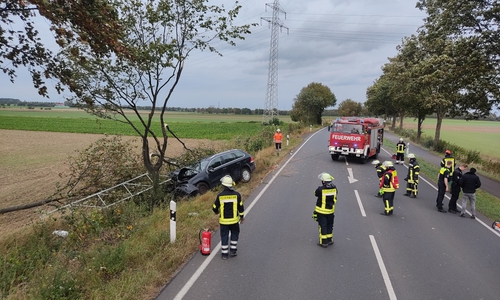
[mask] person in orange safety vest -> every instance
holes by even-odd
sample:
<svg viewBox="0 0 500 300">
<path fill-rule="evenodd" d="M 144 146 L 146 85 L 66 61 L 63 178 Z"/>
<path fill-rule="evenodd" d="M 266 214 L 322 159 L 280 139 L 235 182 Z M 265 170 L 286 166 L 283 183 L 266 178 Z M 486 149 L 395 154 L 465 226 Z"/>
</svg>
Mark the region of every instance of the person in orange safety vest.
<svg viewBox="0 0 500 300">
<path fill-rule="evenodd" d="M 276 149 L 277 152 L 281 151 L 281 147 L 283 138 L 283 136 L 280 129 L 278 128 L 275 133 L 274 136 L 274 141 Z"/>
</svg>

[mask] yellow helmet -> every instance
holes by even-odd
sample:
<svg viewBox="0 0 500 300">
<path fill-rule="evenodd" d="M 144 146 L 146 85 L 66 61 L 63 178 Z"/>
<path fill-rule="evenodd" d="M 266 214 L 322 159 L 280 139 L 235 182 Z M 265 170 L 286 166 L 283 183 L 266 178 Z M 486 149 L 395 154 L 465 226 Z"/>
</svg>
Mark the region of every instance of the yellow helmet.
<svg viewBox="0 0 500 300">
<path fill-rule="evenodd" d="M 335 178 L 334 177 L 327 173 L 324 172 L 320 174 L 319 173 L 318 177 L 321 181 L 326 182 L 331 181 Z"/>
<path fill-rule="evenodd" d="M 415 155 L 413 153 L 409 153 L 411 154 L 408 154 L 408 158 L 411 158 L 409 159 L 414 158 L 415 158 Z"/>
</svg>

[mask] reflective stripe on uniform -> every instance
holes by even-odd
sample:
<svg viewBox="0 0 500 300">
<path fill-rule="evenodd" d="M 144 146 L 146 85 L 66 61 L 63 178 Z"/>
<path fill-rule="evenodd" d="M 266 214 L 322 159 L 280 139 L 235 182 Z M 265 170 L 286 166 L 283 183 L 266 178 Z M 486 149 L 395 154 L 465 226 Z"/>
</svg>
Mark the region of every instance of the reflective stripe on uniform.
<svg viewBox="0 0 500 300">
<path fill-rule="evenodd" d="M 220 212 L 219 223 L 221 224 L 228 225 L 238 223 L 239 219 L 238 210 L 237 195 L 221 195 L 223 196 L 219 196 L 220 206 Z M 227 215 L 227 206 L 231 206 L 231 213 Z"/>
<path fill-rule="evenodd" d="M 333 214 L 335 210 L 335 207 L 337 190 L 335 188 L 333 189 L 322 189 L 321 207 L 316 206 L 315 209 L 316 212 L 324 214 Z M 327 197 L 333 197 L 333 200 L 332 207 L 327 207 Z"/>
</svg>

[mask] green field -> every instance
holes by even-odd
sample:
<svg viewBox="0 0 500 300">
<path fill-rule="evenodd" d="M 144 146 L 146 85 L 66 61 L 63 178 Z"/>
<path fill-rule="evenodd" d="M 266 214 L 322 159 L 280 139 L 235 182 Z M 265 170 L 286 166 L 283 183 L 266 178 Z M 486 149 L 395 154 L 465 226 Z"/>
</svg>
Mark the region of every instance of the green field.
<svg viewBox="0 0 500 300">
<path fill-rule="evenodd" d="M 138 136 L 130 125 L 112 120 L 99 119 L 82 111 L 72 109 L 34 110 L 12 110 L 0 109 L 0 129 L 17 130 L 58 132 L 104 134 Z M 178 112 L 167 112 L 165 116 L 170 129 L 180 138 L 223 140 L 230 139 L 236 136 L 253 136 L 262 130 L 262 116 L 250 115 L 218 115 Z M 161 123 L 157 121 L 151 126 L 157 135 L 161 134 Z M 137 116 L 130 114 L 130 118 L 139 129 L 143 128 Z M 291 122 L 290 117 L 281 117 L 280 121 Z"/>
<path fill-rule="evenodd" d="M 484 155 L 494 158 L 500 158 L 500 155 L 498 149 L 500 149 L 500 122 L 488 121 L 468 121 L 456 119 L 443 119 L 440 136 L 441 140 L 449 142 L 465 149 L 478 151 Z M 423 134 L 434 137 L 437 119 L 426 119 L 423 124 Z M 408 118 L 404 119 L 404 127 L 407 128 L 416 130 L 417 126 L 416 120 Z"/>
<path fill-rule="evenodd" d="M 229 122 L 227 123 L 242 122 L 262 122 L 262 115 L 245 115 L 223 114 L 204 114 L 193 112 L 168 112 L 165 113 L 165 119 L 169 122 L 178 122 L 185 123 L 189 122 L 212 123 Z M 50 110 L 32 109 L 8 109 L 0 109 L 0 118 L 4 116 L 27 117 L 61 118 L 69 118 L 76 119 L 80 118 L 91 119 L 95 119 L 97 118 L 81 110 L 62 108 L 54 108 Z M 289 116 L 280 116 L 280 120 L 286 123 L 292 122 Z M 139 118 L 131 111 L 127 114 L 131 120 L 136 120 Z M 150 112 L 145 110 L 143 114 L 145 116 Z"/>
</svg>

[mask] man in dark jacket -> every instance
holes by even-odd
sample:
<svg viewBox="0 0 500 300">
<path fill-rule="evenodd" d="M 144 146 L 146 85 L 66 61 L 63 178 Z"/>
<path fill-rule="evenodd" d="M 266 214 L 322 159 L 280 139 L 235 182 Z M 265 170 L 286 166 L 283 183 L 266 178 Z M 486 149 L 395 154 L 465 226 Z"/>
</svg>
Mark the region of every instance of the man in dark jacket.
<svg viewBox="0 0 500 300">
<path fill-rule="evenodd" d="M 457 213 L 461 212 L 457 209 L 457 201 L 459 197 L 460 191 L 460 186 L 459 181 L 463 174 L 463 171 L 469 166 L 466 164 L 461 164 L 460 166 L 455 169 L 452 175 L 451 186 L 451 197 L 448 204 L 448 212 L 453 213 Z"/>
<path fill-rule="evenodd" d="M 460 217 L 465 217 L 465 213 L 467 204 L 467 200 L 469 200 L 471 207 L 471 219 L 475 219 L 475 202 L 476 198 L 475 195 L 476 189 L 480 187 L 481 183 L 480 178 L 476 174 L 476 168 L 471 168 L 469 172 L 466 173 L 460 178 L 459 183 L 463 193 L 462 204 L 462 208 Z"/>
</svg>

